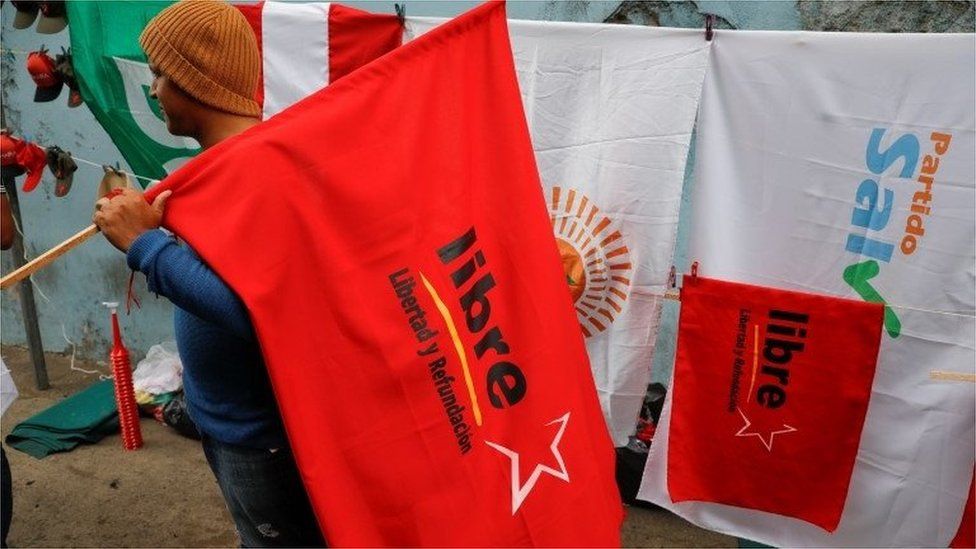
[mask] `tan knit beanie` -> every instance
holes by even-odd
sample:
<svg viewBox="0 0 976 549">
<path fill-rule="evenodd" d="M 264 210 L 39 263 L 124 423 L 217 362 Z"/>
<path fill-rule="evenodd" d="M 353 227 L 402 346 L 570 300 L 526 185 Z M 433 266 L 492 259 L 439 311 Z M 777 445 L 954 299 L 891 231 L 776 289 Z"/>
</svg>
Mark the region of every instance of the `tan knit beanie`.
<svg viewBox="0 0 976 549">
<path fill-rule="evenodd" d="M 235 8 L 221 0 L 183 0 L 164 9 L 150 21 L 140 36 L 140 43 L 150 60 L 166 76 L 193 98 L 216 109 L 235 114 L 260 117 L 262 109 L 254 99 L 260 72 L 260 55 L 253 31 L 242 14 Z"/>
</svg>

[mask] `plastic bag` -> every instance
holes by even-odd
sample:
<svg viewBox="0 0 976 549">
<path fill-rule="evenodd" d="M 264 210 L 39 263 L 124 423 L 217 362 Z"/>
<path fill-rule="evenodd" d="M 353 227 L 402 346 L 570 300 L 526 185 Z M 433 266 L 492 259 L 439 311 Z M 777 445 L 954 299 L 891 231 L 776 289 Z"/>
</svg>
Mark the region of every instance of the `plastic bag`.
<svg viewBox="0 0 976 549">
<path fill-rule="evenodd" d="M 174 341 L 168 341 L 161 344 L 153 345 L 149 350 L 145 358 L 139 362 L 133 374 L 133 385 L 135 390 L 155 395 L 159 395 L 180 390 L 182 386 L 182 364 Z"/>
</svg>

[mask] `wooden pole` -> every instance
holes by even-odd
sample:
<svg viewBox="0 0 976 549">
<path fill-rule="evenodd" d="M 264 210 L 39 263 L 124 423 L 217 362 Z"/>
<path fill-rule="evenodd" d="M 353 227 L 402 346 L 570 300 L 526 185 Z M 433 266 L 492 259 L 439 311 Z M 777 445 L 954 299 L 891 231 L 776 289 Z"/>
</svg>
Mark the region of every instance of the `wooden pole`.
<svg viewBox="0 0 976 549">
<path fill-rule="evenodd" d="M 4 290 L 8 288 L 49 264 L 62 255 L 84 242 L 99 231 L 96 225 L 93 224 L 77 233 L 36 258 L 18 268 L 14 271 L 0 279 L 0 290 Z"/>
<path fill-rule="evenodd" d="M 33 293 L 33 286 L 29 280 L 21 287 L 21 306 L 28 346 L 35 372 L 35 379 L 36 387 L 40 390 L 47 390 L 50 386 L 47 373 L 43 345 L 40 333 Z M 7 192 L 10 203 L 12 217 L 22 232 L 24 227 L 20 213 L 16 187 L 16 179 L 8 171 L 7 175 L 0 173 L 0 179 Z M 25 261 L 24 244 L 19 233 L 15 234 L 12 248 L 14 264 L 20 267 Z M 6 119 L 6 105 L 0 108 L 0 128 L 7 128 Z"/>
</svg>

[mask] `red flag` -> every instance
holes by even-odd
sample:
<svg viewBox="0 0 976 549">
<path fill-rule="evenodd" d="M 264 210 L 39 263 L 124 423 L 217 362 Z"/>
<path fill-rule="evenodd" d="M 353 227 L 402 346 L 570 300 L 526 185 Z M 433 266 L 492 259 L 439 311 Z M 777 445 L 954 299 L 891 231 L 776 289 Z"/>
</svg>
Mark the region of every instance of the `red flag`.
<svg viewBox="0 0 976 549">
<path fill-rule="evenodd" d="M 956 534 L 950 543 L 950 547 L 955 548 L 971 548 L 976 547 L 976 505 L 974 505 L 974 499 L 976 499 L 976 470 L 974 470 L 974 477 L 971 481 L 969 494 L 966 505 L 965 505 L 961 522 Z"/>
<path fill-rule="evenodd" d="M 677 356 L 674 377 L 668 461 L 668 489 L 673 501 L 706 501 L 760 510 L 801 519 L 830 531 L 836 530 L 844 505 L 870 395 L 882 330 L 883 306 L 876 304 L 687 276 L 682 289 Z"/>
<path fill-rule="evenodd" d="M 204 152 L 149 192 L 149 198 L 172 188 L 164 224 L 186 239 L 240 296 L 251 313 L 298 464 L 330 545 L 432 546 L 618 545 L 622 508 L 614 481 L 613 453 L 552 235 L 517 85 L 503 4 L 491 3 L 478 8 L 359 69 L 257 127 Z"/>
<path fill-rule="evenodd" d="M 331 3 L 329 17 L 329 72 L 330 82 L 334 82 L 354 70 L 400 46 L 403 34 L 403 25 L 396 16 L 371 13 Z"/>
</svg>

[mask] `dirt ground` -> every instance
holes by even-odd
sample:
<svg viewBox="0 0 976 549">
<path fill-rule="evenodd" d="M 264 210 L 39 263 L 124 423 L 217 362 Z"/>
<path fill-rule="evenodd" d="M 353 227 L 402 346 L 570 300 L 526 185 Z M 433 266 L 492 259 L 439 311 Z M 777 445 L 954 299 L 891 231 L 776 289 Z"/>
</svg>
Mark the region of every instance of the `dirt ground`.
<svg viewBox="0 0 976 549">
<path fill-rule="evenodd" d="M 72 451 L 38 460 L 5 446 L 13 477 L 13 519 L 8 542 L 11 547 L 231 547 L 237 544 L 233 526 L 198 442 L 180 436 L 171 429 L 145 417 L 141 423 L 145 446 L 136 452 L 123 452 L 118 434 L 93 445 L 83 445 Z M 98 377 L 69 370 L 69 358 L 56 354 L 46 355 L 51 388 L 46 391 L 35 390 L 32 365 L 25 349 L 5 346 L 0 350 L 21 394 L 1 420 L 0 431 L 4 437 L 19 422 L 96 381 Z M 735 547 L 735 539 L 700 529 L 666 511 L 629 508 L 622 532 L 625 547 Z M 78 364 L 81 368 L 94 369 L 94 364 Z"/>
</svg>

